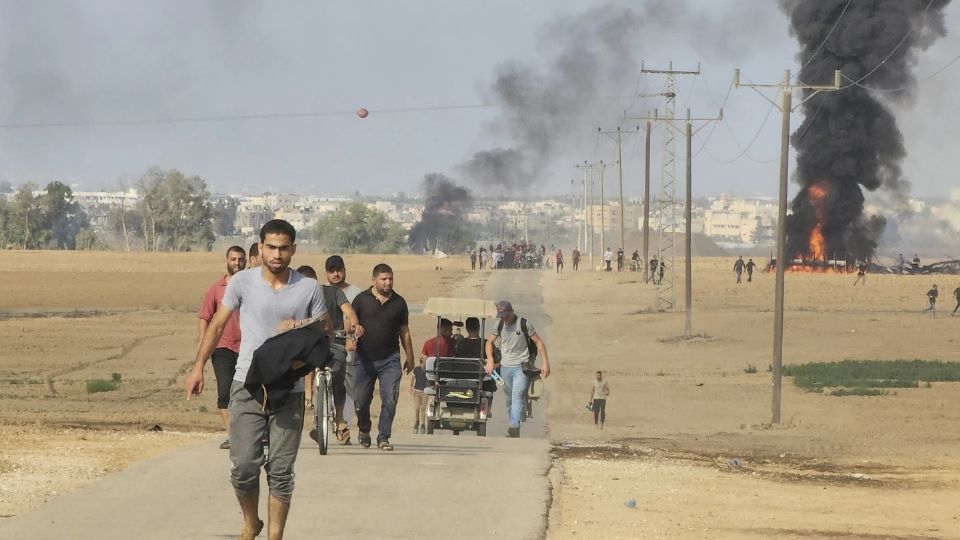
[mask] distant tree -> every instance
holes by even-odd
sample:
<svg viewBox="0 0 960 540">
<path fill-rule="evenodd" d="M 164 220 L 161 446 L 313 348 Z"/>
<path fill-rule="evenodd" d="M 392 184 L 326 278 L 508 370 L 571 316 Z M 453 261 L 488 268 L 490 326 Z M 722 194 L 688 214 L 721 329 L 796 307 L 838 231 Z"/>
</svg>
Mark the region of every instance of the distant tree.
<svg viewBox="0 0 960 540">
<path fill-rule="evenodd" d="M 58 181 L 47 184 L 46 193 L 40 196 L 43 215 L 41 229 L 41 242 L 43 246 L 56 249 L 74 249 L 77 233 L 88 226 L 88 219 L 84 209 L 73 199 L 72 188 Z"/>
<path fill-rule="evenodd" d="M 8 194 L 14 192 L 14 188 L 12 184 L 8 181 L 0 181 L 0 194 Z"/>
<path fill-rule="evenodd" d="M 214 205 L 214 209 L 216 217 L 215 231 L 218 236 L 228 236 L 236 234 L 235 222 L 239 205 L 239 200 L 233 197 L 226 197 L 228 198 L 218 200 Z"/>
<path fill-rule="evenodd" d="M 405 232 L 399 224 L 393 221 L 383 212 L 369 208 L 361 203 L 352 203 L 343 205 L 335 211 L 327 214 L 313 226 L 311 236 L 316 239 L 330 251 L 360 253 L 396 253 L 405 246 Z"/>
<path fill-rule="evenodd" d="M 10 203 L 8 234 L 9 240 L 12 245 L 24 249 L 37 249 L 42 247 L 43 233 L 42 229 L 44 218 L 40 198 L 33 194 L 37 189 L 37 185 L 30 183 L 25 183 L 20 186 L 14 195 Z"/>
<path fill-rule="evenodd" d="M 205 182 L 198 176 L 187 177 L 176 170 L 165 171 L 155 167 L 148 170 L 140 180 L 141 199 L 139 207 L 145 246 L 147 250 L 191 251 L 195 246 L 210 251 L 215 239 L 213 228 L 214 210 Z"/>
<path fill-rule="evenodd" d="M 102 247 L 102 245 L 97 236 L 96 232 L 89 228 L 85 228 L 77 233 L 75 237 L 75 250 L 93 250 Z"/>
</svg>

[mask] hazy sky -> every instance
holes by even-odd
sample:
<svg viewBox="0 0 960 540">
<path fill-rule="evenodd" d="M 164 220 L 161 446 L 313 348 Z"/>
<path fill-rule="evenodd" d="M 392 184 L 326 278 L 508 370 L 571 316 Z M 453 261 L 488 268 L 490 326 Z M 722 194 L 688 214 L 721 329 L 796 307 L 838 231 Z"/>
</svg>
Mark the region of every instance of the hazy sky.
<svg viewBox="0 0 960 540">
<path fill-rule="evenodd" d="M 575 43 L 589 50 L 592 40 L 605 40 L 590 22 L 626 6 L 637 14 L 629 60 L 611 59 L 604 75 L 578 91 L 593 95 L 579 107 L 550 108 L 537 101 L 530 110 L 553 112 L 556 121 L 543 123 L 551 144 L 539 178 L 523 179 L 534 193 L 569 193 L 574 163 L 595 159 L 614 160 L 612 140 L 596 135 L 596 127 L 614 128 L 625 109 L 638 116 L 662 105 L 659 98 L 631 98 L 635 93 L 661 91 L 662 78 L 639 76 L 639 60 L 658 68 L 672 60 L 678 69 L 702 65 L 702 76 L 679 80 L 678 112 L 688 105 L 696 116 L 714 116 L 729 87 L 734 67 L 741 67 L 746 81 L 777 82 L 787 68 L 797 70 L 796 45 L 775 0 L 620 2 L 545 0 L 306 2 L 77 0 L 32 2 L 1 0 L 0 17 L 0 178 L 11 182 L 65 180 L 85 190 L 117 187 L 122 179 L 134 180 L 152 165 L 200 175 L 219 192 L 384 193 L 416 190 L 425 173 L 440 172 L 458 178 L 458 166 L 478 151 L 513 146 L 517 127 L 490 88 L 503 66 L 531 74 L 545 86 L 531 100 L 551 91 L 558 55 Z M 733 90 L 725 106 L 726 123 L 717 126 L 694 162 L 696 194 L 775 195 L 779 146 L 779 114 L 750 89 Z M 957 183 L 953 174 L 960 124 L 941 120 L 960 118 L 960 101 L 955 99 L 960 72 L 960 61 L 939 76 L 921 83 L 913 107 L 897 111 L 909 153 L 904 169 L 916 196 L 946 196 Z M 958 5 L 948 6 L 948 35 L 919 56 L 915 72 L 924 78 L 960 53 Z M 643 163 L 641 137 L 624 138 L 624 180 L 628 193 L 639 194 Z M 315 112 L 314 116 L 215 121 L 148 121 Z M 654 185 L 658 179 L 659 137 L 654 137 Z M 19 124 L 105 123 L 101 125 L 13 126 Z M 364 121 L 351 113 L 361 106 L 372 112 Z M 451 109 L 442 107 L 485 104 L 492 106 Z M 621 121 L 625 129 L 635 129 L 637 121 Z M 738 147 L 757 139 L 744 155 Z M 572 90 L 556 84 L 559 95 Z"/>
</svg>

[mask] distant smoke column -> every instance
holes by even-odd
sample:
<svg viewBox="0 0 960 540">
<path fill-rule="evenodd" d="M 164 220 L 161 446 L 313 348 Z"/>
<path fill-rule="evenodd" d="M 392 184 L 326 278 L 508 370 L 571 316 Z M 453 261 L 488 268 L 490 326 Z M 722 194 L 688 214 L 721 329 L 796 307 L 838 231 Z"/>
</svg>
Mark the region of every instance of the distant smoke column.
<svg viewBox="0 0 960 540">
<path fill-rule="evenodd" d="M 825 239 L 825 257 L 865 259 L 873 254 L 885 224 L 884 217 L 865 218 L 863 214 L 864 198 L 862 187 L 872 191 L 881 188 L 905 202 L 910 184 L 902 177 L 901 162 L 906 155 L 902 135 L 889 108 L 870 91 L 844 79 L 845 90 L 820 94 L 803 105 L 805 120 L 792 136 L 792 143 L 797 152 L 797 180 L 803 187 L 792 203 L 793 214 L 787 221 L 788 254 L 807 256 L 811 233 L 818 225 L 818 214 L 824 219 L 819 228 Z M 800 43 L 801 80 L 808 84 L 831 84 L 835 68 L 855 82 L 866 76 L 861 84 L 877 89 L 909 89 L 902 92 L 883 93 L 883 97 L 894 102 L 910 103 L 916 82 L 912 69 L 918 52 L 946 33 L 943 12 L 950 0 L 781 0 L 781 7 L 790 17 L 792 33 Z M 826 196 L 821 200 L 809 193 L 812 186 L 826 186 Z M 834 30 L 830 32 L 846 5 L 846 11 Z M 825 205 L 818 213 L 817 204 Z"/>
<path fill-rule="evenodd" d="M 411 228 L 408 243 L 413 250 L 421 250 L 426 247 L 435 246 L 438 239 L 445 241 L 444 249 L 450 249 L 452 244 L 460 244 L 464 242 L 468 231 L 464 217 L 472 208 L 473 201 L 469 190 L 456 184 L 453 180 L 438 172 L 425 175 L 422 187 L 424 198 L 424 210 L 420 221 Z M 458 245 L 452 247 L 464 247 Z"/>
</svg>

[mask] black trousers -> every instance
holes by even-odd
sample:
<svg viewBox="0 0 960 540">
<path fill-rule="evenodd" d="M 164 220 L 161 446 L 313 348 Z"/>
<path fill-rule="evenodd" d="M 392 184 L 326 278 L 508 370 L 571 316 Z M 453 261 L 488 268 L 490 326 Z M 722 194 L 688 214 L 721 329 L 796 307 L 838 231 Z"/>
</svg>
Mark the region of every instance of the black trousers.
<svg viewBox="0 0 960 540">
<path fill-rule="evenodd" d="M 595 423 L 596 424 L 605 422 L 605 409 L 606 399 L 593 399 L 593 411 Z"/>
</svg>

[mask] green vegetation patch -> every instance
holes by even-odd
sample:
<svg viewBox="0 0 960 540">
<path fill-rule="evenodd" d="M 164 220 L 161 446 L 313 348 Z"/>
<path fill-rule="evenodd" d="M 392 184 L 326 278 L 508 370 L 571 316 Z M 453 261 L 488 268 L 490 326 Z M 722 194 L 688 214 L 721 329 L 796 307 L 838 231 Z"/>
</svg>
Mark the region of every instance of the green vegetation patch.
<svg viewBox="0 0 960 540">
<path fill-rule="evenodd" d="M 104 379 L 92 379 L 86 381 L 86 392 L 91 394 L 94 393 L 115 391 L 120 387 L 122 376 L 118 373 L 113 373 L 110 380 Z"/>
<path fill-rule="evenodd" d="M 918 388 L 921 381 L 925 382 L 924 387 L 930 387 L 929 382 L 947 382 L 960 381 L 960 362 L 952 362 L 921 360 L 844 360 L 840 362 L 822 362 L 784 366 L 783 371 L 785 376 L 793 377 L 794 384 L 798 387 L 811 392 L 827 392 L 835 396 L 858 395 L 883 395 L 887 392 L 881 389 L 897 388 Z"/>
</svg>

